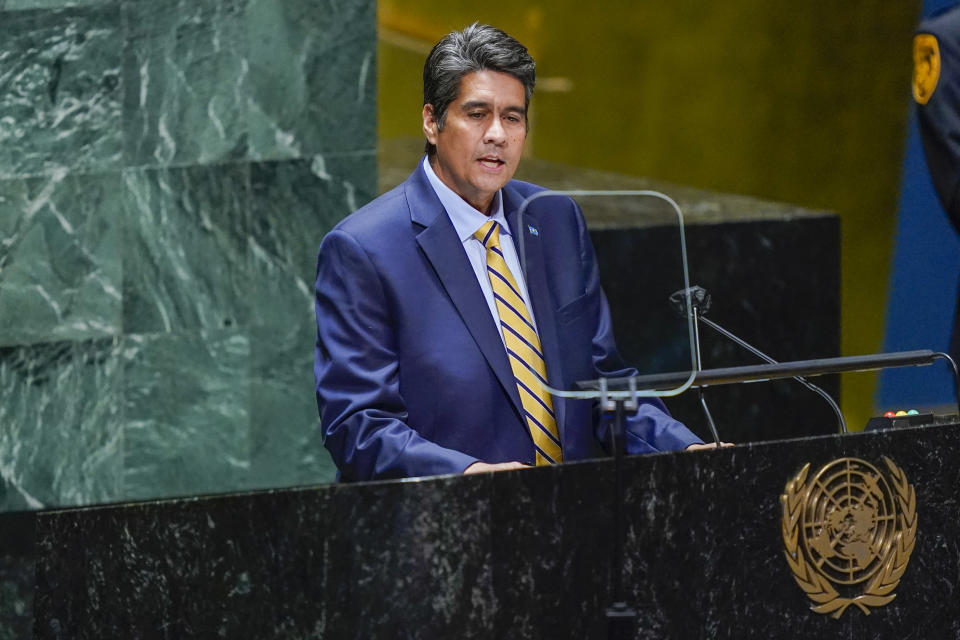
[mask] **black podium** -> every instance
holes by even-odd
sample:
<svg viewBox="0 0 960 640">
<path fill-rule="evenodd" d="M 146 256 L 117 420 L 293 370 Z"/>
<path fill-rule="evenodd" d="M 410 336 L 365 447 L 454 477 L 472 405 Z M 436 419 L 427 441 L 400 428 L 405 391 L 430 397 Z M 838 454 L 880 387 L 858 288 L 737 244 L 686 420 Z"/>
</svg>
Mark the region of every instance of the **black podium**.
<svg viewBox="0 0 960 640">
<path fill-rule="evenodd" d="M 477 476 L 366 483 L 44 512 L 37 515 L 38 560 L 35 603 L 35 638 L 604 638 L 612 562 L 612 461 L 598 460 L 555 467 Z M 630 603 L 638 612 L 637 638 L 960 638 L 960 609 L 954 604 L 960 565 L 960 500 L 960 431 L 954 421 L 936 426 L 741 445 L 718 451 L 650 455 L 625 459 L 627 532 L 623 568 Z M 887 546 L 867 553 L 899 575 L 836 587 L 832 597 L 814 573 L 842 563 L 844 539 L 853 550 L 870 527 L 884 527 Z M 835 558 L 821 547 L 800 570 L 786 561 L 791 533 L 815 548 L 815 535 L 831 513 Z M 849 604 L 836 618 L 838 598 L 851 599 L 884 582 L 890 604 Z M 893 501 L 863 484 L 839 489 L 829 483 L 856 477 L 854 470 L 876 469 L 885 477 L 873 480 Z M 783 494 L 795 506 L 816 494 L 826 501 L 792 524 L 780 504 Z M 844 491 L 861 496 L 839 514 Z M 896 496 L 904 487 L 915 495 L 912 508 Z M 873 520 L 851 525 L 871 504 Z M 800 588 L 811 583 L 819 604 Z M 810 610 L 827 602 L 833 613 Z M 913 540 L 909 554 L 895 548 Z"/>
</svg>

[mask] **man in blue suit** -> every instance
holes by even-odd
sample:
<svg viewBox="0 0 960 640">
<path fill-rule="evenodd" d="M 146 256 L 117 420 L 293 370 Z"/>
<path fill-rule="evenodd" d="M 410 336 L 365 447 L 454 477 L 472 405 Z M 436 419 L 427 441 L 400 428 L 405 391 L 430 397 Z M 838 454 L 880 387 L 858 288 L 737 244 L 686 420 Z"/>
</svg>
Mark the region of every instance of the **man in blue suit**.
<svg viewBox="0 0 960 640">
<path fill-rule="evenodd" d="M 542 188 L 512 179 L 524 147 L 529 103 L 535 82 L 534 62 L 523 45 L 496 28 L 477 24 L 447 35 L 433 49 L 424 66 L 423 130 L 428 143 L 426 156 L 407 181 L 347 217 L 324 238 L 319 252 L 316 297 L 318 331 L 315 371 L 324 442 L 345 481 L 499 470 L 604 456 L 605 428 L 592 401 L 552 398 L 535 382 L 542 379 L 559 388 L 569 388 L 576 380 L 629 375 L 616 350 L 607 303 L 598 280 L 597 265 L 581 212 L 571 199 L 542 198 L 526 210 L 522 229 L 516 224 L 520 203 Z M 628 424 L 627 447 L 629 454 L 674 450 L 705 445 L 655 400 L 645 400 Z M 521 271 L 515 248 L 518 234 L 523 233 L 527 271 Z"/>
</svg>

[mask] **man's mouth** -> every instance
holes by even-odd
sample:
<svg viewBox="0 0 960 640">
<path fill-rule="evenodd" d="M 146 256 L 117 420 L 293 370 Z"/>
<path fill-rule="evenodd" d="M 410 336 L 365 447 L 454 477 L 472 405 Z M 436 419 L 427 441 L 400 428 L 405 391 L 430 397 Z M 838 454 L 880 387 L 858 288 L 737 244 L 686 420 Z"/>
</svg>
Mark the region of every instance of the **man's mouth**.
<svg viewBox="0 0 960 640">
<path fill-rule="evenodd" d="M 479 162 L 488 168 L 495 169 L 506 163 L 504 161 L 496 157 L 483 157 L 479 159 Z"/>
</svg>

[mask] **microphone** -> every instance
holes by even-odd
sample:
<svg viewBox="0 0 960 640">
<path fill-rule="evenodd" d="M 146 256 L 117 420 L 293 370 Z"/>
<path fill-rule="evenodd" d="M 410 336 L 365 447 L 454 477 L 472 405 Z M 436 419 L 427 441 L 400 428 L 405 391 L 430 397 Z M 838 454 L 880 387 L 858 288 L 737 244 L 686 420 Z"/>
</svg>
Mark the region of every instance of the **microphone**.
<svg viewBox="0 0 960 640">
<path fill-rule="evenodd" d="M 679 306 L 681 317 L 687 317 L 688 301 L 690 310 L 692 310 L 693 328 L 693 344 L 695 359 L 695 366 L 698 373 L 702 371 L 698 320 L 709 307 L 711 299 L 708 292 L 701 287 L 694 286 L 671 294 L 670 301 L 676 310 Z M 706 401 L 704 389 L 701 385 L 698 389 L 698 396 L 709 428 L 717 447 L 721 447 L 721 441 L 715 423 Z"/>
<path fill-rule="evenodd" d="M 703 288 L 699 286 L 694 286 L 677 291 L 670 295 L 669 300 L 675 311 L 682 317 L 687 317 L 692 311 L 694 322 L 695 334 L 696 362 L 700 371 L 699 337 L 696 331 L 697 320 L 701 321 L 722 335 L 763 360 L 770 364 L 779 364 L 776 360 L 761 351 L 704 316 L 710 307 L 711 301 L 710 294 Z M 794 380 L 821 396 L 826 401 L 837 416 L 840 429 L 840 433 L 848 433 L 847 426 L 843 415 L 833 398 L 822 388 L 810 382 L 802 376 L 793 376 Z"/>
</svg>

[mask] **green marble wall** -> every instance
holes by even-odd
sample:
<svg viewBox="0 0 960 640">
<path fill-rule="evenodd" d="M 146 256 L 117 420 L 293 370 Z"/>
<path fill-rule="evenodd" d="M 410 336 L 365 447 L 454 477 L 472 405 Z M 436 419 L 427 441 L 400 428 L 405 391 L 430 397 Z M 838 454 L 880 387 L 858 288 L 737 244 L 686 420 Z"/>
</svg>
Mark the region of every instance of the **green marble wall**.
<svg viewBox="0 0 960 640">
<path fill-rule="evenodd" d="M 0 0 L 0 512 L 331 481 L 334 470 L 319 440 L 312 377 L 313 316 L 312 287 L 318 241 L 335 222 L 376 194 L 375 6 L 373 0 L 123 0 Z"/>
</svg>

